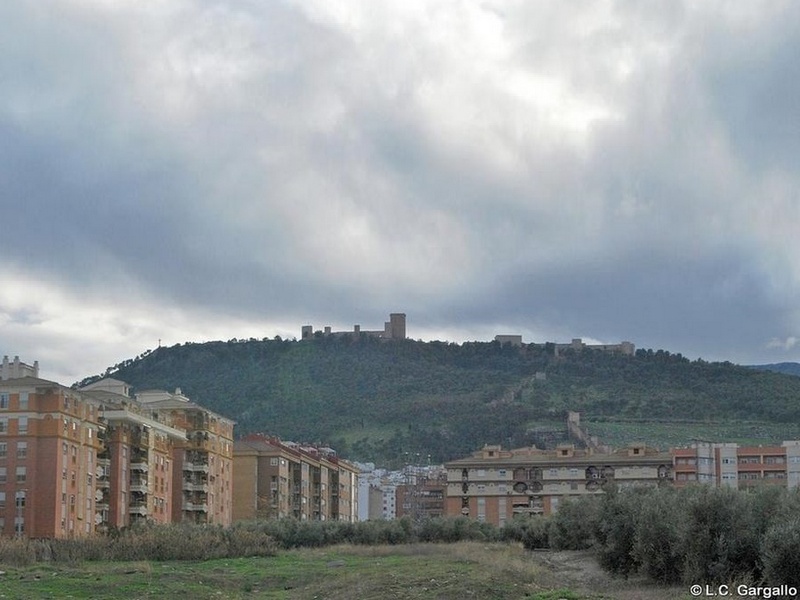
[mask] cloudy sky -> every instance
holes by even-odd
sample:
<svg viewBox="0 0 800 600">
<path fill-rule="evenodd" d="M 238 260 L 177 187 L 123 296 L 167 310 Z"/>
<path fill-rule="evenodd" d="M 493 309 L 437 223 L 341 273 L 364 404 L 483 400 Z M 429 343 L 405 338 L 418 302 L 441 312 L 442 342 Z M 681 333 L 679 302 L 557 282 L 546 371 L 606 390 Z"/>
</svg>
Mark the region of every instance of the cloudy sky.
<svg viewBox="0 0 800 600">
<path fill-rule="evenodd" d="M 694 358 L 750 363 L 800 360 L 800 2 L 640 2 L 492 0 L 219 0 L 8 0 L 0 3 L 0 353 L 42 363 L 41 375 L 69 383 L 161 344 L 248 337 L 299 336 L 300 325 L 381 328 L 389 312 L 407 312 L 409 336 L 420 339 L 488 340 L 498 333 L 522 333 L 525 341 L 630 340 L 639 347 L 664 348 Z"/>
</svg>

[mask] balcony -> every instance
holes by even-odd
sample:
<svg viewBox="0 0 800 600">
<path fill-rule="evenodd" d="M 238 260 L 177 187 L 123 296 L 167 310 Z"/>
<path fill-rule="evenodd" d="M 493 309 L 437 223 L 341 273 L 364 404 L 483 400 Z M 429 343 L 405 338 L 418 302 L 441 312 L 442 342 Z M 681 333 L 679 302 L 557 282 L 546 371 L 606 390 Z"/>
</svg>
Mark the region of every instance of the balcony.
<svg viewBox="0 0 800 600">
<path fill-rule="evenodd" d="M 539 506 L 515 506 L 511 509 L 513 514 L 542 514 L 544 511 L 543 507 Z"/>
<path fill-rule="evenodd" d="M 137 492 L 145 494 L 148 493 L 148 483 L 146 479 L 134 479 L 130 481 L 129 490 L 132 492 Z"/>
<path fill-rule="evenodd" d="M 110 458 L 104 458 L 98 457 L 96 460 L 97 465 L 101 467 L 110 467 L 111 463 L 111 462 Z"/>
<path fill-rule="evenodd" d="M 132 435 L 131 439 L 131 443 L 136 446 L 149 447 L 150 438 L 149 433 L 145 432 L 137 432 Z"/>
<path fill-rule="evenodd" d="M 183 511 L 191 511 L 208 512 L 208 507 L 207 503 L 197 503 L 186 501 L 184 501 L 182 507 Z"/>
<path fill-rule="evenodd" d="M 106 489 L 110 487 L 110 482 L 108 478 L 109 477 L 104 476 L 102 477 L 96 478 L 96 488 L 101 489 Z"/>
<path fill-rule="evenodd" d="M 136 458 L 131 460 L 130 466 L 130 470 L 135 471 L 148 472 L 149 466 L 147 460 L 142 458 Z"/>
<path fill-rule="evenodd" d="M 148 513 L 146 503 L 137 502 L 130 505 L 128 510 L 129 514 L 134 515 L 147 516 Z"/>
<path fill-rule="evenodd" d="M 208 493 L 209 489 L 208 483 L 202 482 L 198 482 L 184 481 L 182 484 L 182 491 L 197 492 Z"/>
<path fill-rule="evenodd" d="M 183 471 L 209 473 L 209 466 L 207 463 L 191 462 L 185 462 L 183 465 Z"/>
</svg>

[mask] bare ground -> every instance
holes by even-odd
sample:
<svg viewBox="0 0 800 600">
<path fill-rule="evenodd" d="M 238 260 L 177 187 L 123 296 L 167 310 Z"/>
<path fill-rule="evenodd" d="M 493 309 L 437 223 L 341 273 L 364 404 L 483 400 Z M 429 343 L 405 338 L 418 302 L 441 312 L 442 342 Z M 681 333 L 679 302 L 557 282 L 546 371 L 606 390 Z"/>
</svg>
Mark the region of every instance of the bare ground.
<svg viewBox="0 0 800 600">
<path fill-rule="evenodd" d="M 600 567 L 592 551 L 534 551 L 529 554 L 534 562 L 547 568 L 550 574 L 558 584 L 576 591 L 590 598 L 605 598 L 619 600 L 682 600 L 691 597 L 686 586 L 668 587 L 657 585 L 640 576 L 634 576 L 627 579 L 610 575 Z"/>
</svg>

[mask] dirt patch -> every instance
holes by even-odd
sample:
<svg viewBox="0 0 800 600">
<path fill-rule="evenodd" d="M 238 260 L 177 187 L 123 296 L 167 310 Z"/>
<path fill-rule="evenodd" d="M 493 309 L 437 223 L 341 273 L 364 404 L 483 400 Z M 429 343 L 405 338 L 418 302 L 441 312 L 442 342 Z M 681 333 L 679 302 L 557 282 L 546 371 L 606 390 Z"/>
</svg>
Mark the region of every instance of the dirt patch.
<svg viewBox="0 0 800 600">
<path fill-rule="evenodd" d="M 688 590 L 685 586 L 673 587 L 659 586 L 642 577 L 636 576 L 627 579 L 613 576 L 602 569 L 592 551 L 534 551 L 529 553 L 534 562 L 546 567 L 557 584 L 574 590 L 591 598 L 622 600 L 678 600 L 688 597 Z"/>
</svg>

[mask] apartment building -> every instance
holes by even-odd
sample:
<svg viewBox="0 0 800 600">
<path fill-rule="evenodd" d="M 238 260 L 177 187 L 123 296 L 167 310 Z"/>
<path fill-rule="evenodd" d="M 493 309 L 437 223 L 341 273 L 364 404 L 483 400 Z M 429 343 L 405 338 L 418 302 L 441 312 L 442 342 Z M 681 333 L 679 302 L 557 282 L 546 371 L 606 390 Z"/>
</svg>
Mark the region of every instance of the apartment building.
<svg viewBox="0 0 800 600">
<path fill-rule="evenodd" d="M 6 354 L 0 366 L 0 381 L 25 377 L 39 378 L 39 365 L 37 360 L 33 365 L 28 365 L 20 361 L 19 356 L 15 356 L 11 362 Z"/>
<path fill-rule="evenodd" d="M 301 520 L 340 520 L 353 522 L 358 520 L 358 468 L 346 461 L 338 458 L 333 449 L 299 444 L 261 435 L 252 435 L 234 443 L 234 499 L 233 512 L 234 520 L 295 518 Z"/>
<path fill-rule="evenodd" d="M 447 490 L 446 472 L 442 471 L 441 476 L 427 477 L 420 476 L 415 481 L 396 486 L 396 518 L 408 517 L 416 521 L 445 516 L 445 498 Z"/>
<path fill-rule="evenodd" d="M 185 432 L 182 438 L 174 441 L 169 449 L 173 465 L 172 474 L 171 520 L 175 522 L 182 521 L 228 525 L 233 521 L 233 434 L 234 422 L 193 402 L 178 389 L 174 393 L 158 390 L 146 390 L 136 394 L 136 400 L 145 410 L 168 419 L 179 429 Z"/>
<path fill-rule="evenodd" d="M 129 386 L 124 382 L 111 378 L 106 378 L 82 388 L 81 393 L 96 403 L 105 426 L 103 438 L 104 446 L 97 458 L 96 480 L 98 492 L 96 496 L 98 532 L 112 527 L 119 528 L 143 521 L 166 523 L 173 521 L 173 475 L 176 463 L 172 455 L 173 448 L 186 440 L 186 431 L 175 424 L 173 419 L 166 413 L 148 410 L 130 396 Z"/>
<path fill-rule="evenodd" d="M 599 494 L 611 483 L 619 488 L 644 485 L 653 486 L 671 483 L 673 458 L 668 452 L 662 452 L 636 443 L 623 449 L 606 453 L 577 449 L 572 445 L 562 445 L 550 451 L 528 448 L 504 450 L 499 446 L 488 445 L 471 456 L 446 463 L 447 481 L 445 512 L 447 516 L 461 515 L 498 525 L 517 515 L 551 514 L 557 512 L 559 503 L 565 498 Z"/>
<path fill-rule="evenodd" d="M 97 405 L 80 393 L 57 383 L 20 373 L 24 376 L 0 380 L 0 535 L 58 538 L 90 535 L 97 531 L 98 457 L 103 451 L 105 426 Z"/>
<path fill-rule="evenodd" d="M 39 369 L 16 361 L 3 370 L 4 379 L 0 381 L 0 534 L 47 538 L 78 537 L 107 531 L 112 527 L 124 527 L 143 520 L 164 523 L 183 520 L 229 524 L 232 516 L 232 422 L 190 402 L 187 398 L 162 392 L 158 399 L 151 392 L 148 404 L 131 397 L 127 383 L 108 378 L 77 390 L 30 375 Z M 199 455 L 200 466 L 186 461 L 190 451 Z M 186 506 L 187 495 L 200 500 L 199 506 Z"/>
<path fill-rule="evenodd" d="M 734 443 L 717 443 L 703 442 L 695 443 L 688 447 L 672 449 L 674 477 L 676 486 L 684 486 L 695 483 L 743 489 L 764 485 L 776 485 L 793 489 L 800 485 L 800 441 L 785 441 L 779 446 L 740 446 Z"/>
</svg>

